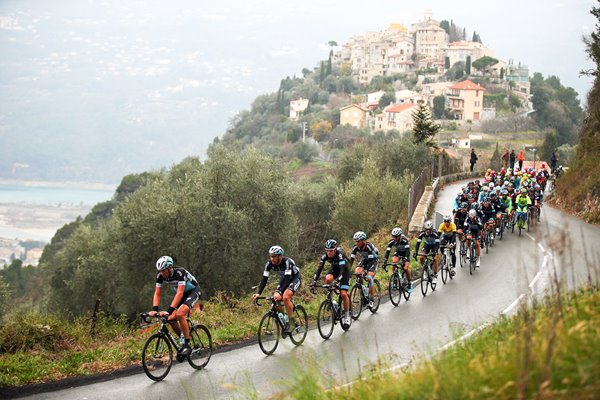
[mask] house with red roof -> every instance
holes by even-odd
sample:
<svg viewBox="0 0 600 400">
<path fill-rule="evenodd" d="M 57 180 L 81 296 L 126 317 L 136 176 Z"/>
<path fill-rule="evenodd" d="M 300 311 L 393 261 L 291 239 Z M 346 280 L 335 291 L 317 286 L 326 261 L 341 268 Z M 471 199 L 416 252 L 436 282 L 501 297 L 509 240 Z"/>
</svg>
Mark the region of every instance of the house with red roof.
<svg viewBox="0 0 600 400">
<path fill-rule="evenodd" d="M 484 87 L 469 80 L 465 80 L 450 86 L 446 94 L 447 104 L 454 116 L 458 120 L 469 120 L 474 121 L 481 120 L 483 109 L 483 95 L 485 91 Z"/>
<path fill-rule="evenodd" d="M 384 109 L 383 113 L 377 115 L 375 119 L 375 125 L 374 129 L 377 131 L 388 131 L 394 129 L 400 132 L 410 131 L 413 127 L 413 122 L 412 115 L 415 109 L 416 105 L 412 103 L 407 103 L 403 104 L 394 104 L 390 105 Z"/>
</svg>

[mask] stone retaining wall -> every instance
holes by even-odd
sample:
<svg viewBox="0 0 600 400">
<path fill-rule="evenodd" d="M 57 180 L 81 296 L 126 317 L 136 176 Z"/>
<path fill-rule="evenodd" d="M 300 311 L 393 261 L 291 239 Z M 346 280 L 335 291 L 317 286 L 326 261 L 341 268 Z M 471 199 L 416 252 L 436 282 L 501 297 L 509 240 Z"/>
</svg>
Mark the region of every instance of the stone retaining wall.
<svg viewBox="0 0 600 400">
<path fill-rule="evenodd" d="M 465 172 L 447 175 L 437 178 L 431 186 L 426 186 L 423 194 L 410 221 L 408 229 L 409 235 L 414 236 L 420 232 L 424 223 L 429 218 L 427 213 L 431 204 L 435 198 L 438 190 L 445 184 L 471 178 L 479 177 L 483 174 L 477 170 L 473 172 Z"/>
</svg>

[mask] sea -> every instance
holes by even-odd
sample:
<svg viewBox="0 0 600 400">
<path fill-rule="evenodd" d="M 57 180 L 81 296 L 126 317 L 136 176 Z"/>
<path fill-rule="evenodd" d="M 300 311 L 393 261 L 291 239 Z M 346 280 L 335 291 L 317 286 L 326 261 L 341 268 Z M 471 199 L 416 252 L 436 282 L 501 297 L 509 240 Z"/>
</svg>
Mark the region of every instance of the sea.
<svg viewBox="0 0 600 400">
<path fill-rule="evenodd" d="M 28 182 L 24 183 L 6 182 L 0 182 L 0 239 L 7 239 L 19 241 L 34 240 L 38 241 L 49 242 L 59 228 L 81 216 L 83 217 L 98 203 L 106 201 L 112 198 L 117 185 L 64 183 Z M 0 259 L 2 251 L 0 247 Z"/>
</svg>

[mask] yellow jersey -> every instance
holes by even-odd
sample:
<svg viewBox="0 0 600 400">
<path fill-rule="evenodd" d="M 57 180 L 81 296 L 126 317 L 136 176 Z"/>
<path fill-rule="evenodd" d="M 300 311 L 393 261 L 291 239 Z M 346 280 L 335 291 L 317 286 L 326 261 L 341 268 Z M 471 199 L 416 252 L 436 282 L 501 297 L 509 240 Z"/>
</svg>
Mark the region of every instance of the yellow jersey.
<svg viewBox="0 0 600 400">
<path fill-rule="evenodd" d="M 453 233 L 457 231 L 456 225 L 452 222 L 449 224 L 448 225 L 444 222 L 443 222 L 439 225 L 438 232 L 448 235 Z"/>
</svg>

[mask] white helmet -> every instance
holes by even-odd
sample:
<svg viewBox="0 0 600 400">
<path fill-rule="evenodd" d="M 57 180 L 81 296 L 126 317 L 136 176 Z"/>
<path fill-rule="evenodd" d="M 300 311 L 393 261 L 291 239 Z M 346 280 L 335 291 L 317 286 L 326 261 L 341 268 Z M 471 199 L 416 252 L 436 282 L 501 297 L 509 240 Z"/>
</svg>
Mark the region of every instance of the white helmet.
<svg viewBox="0 0 600 400">
<path fill-rule="evenodd" d="M 391 231 L 391 235 L 395 237 L 398 237 L 402 235 L 403 233 L 402 229 L 398 227 L 396 227 Z"/>
<path fill-rule="evenodd" d="M 284 253 L 284 251 L 282 247 L 275 245 L 271 247 L 270 246 L 269 253 L 271 255 L 275 255 L 282 256 Z"/>
<path fill-rule="evenodd" d="M 367 236 L 365 232 L 361 231 L 357 231 L 353 236 L 354 241 L 365 240 L 366 240 Z"/>
<path fill-rule="evenodd" d="M 470 218 L 473 218 L 477 216 L 477 211 L 475 209 L 471 209 L 468 214 Z"/>
<path fill-rule="evenodd" d="M 156 263 L 156 267 L 158 271 L 162 271 L 174 265 L 174 263 L 172 257 L 168 256 L 163 256 L 158 259 Z"/>
<path fill-rule="evenodd" d="M 433 222 L 430 220 L 429 220 L 425 222 L 423 228 L 425 230 L 429 229 L 433 229 Z"/>
</svg>

